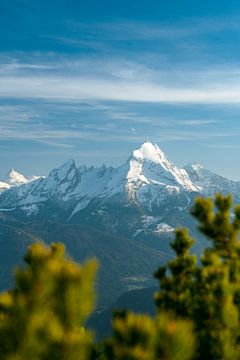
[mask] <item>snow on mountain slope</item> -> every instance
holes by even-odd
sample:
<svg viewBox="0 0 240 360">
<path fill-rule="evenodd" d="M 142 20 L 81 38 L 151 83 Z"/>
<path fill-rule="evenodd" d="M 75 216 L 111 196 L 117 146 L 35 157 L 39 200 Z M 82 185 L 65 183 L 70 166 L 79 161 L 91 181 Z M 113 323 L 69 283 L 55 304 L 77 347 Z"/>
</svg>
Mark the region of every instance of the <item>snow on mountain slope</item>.
<svg viewBox="0 0 240 360">
<path fill-rule="evenodd" d="M 193 163 L 184 167 L 190 178 L 192 182 L 199 192 L 205 196 L 213 196 L 216 192 L 227 193 L 233 193 L 234 196 L 238 198 L 240 195 L 240 182 L 230 180 L 214 173 L 211 171 L 205 168 L 200 164 Z"/>
<path fill-rule="evenodd" d="M 34 204 L 40 203 L 46 201 L 51 198 L 58 194 L 58 198 L 62 198 L 65 193 L 74 186 L 74 184 L 77 180 L 77 171 L 74 160 L 69 160 L 57 169 L 52 170 L 46 178 L 42 177 L 38 178 L 35 180 L 29 181 L 21 186 L 12 188 L 8 191 L 3 193 L 0 199 L 0 203 L 2 202 L 4 206 L 8 205 L 12 202 L 12 207 L 27 206 Z"/>
<path fill-rule="evenodd" d="M 56 193 L 61 194 L 61 197 L 65 195 L 70 189 L 74 188 L 75 185 L 77 181 L 77 169 L 74 160 L 69 160 L 61 166 L 59 168 L 55 169 L 50 172 L 48 177 L 44 179 L 41 183 L 41 188 L 38 189 L 41 190 L 41 195 L 46 199 L 55 195 Z"/>
<path fill-rule="evenodd" d="M 164 199 L 160 195 L 164 193 L 168 194 L 184 192 L 192 192 L 197 190 L 190 180 L 186 171 L 178 168 L 168 160 L 164 154 L 157 145 L 146 141 L 139 149 L 135 150 L 125 164 L 117 168 L 104 169 L 101 181 L 96 173 L 95 179 L 98 179 L 98 186 L 94 185 L 94 189 L 98 188 L 99 194 L 95 194 L 103 199 L 108 200 L 116 197 L 120 200 L 125 200 L 136 203 L 139 205 L 150 209 L 154 203 L 156 205 Z M 94 170 L 98 173 L 99 169 Z M 151 195 L 151 201 L 148 200 Z"/>
<path fill-rule="evenodd" d="M 73 160 L 68 161 L 58 168 L 51 171 L 47 177 L 29 181 L 22 175 L 12 169 L 9 183 L 0 183 L 0 208 L 10 209 L 18 207 L 30 214 L 38 212 L 38 204 L 49 202 L 54 205 L 67 210 L 69 219 L 76 214 L 87 208 L 93 200 L 99 204 L 112 203 L 125 203 L 140 207 L 151 213 L 174 208 L 180 211 L 188 208 L 196 192 L 206 196 L 211 196 L 217 192 L 231 192 L 240 197 L 240 183 L 229 180 L 217 175 L 197 164 L 192 164 L 180 169 L 167 159 L 165 155 L 156 144 L 145 142 L 138 148 L 122 166 L 116 168 L 103 166 L 99 167 L 90 167 L 82 166 L 78 168 Z"/>
<path fill-rule="evenodd" d="M 150 211 L 154 208 L 158 208 L 167 202 L 170 197 L 174 198 L 176 206 L 184 208 L 189 205 L 189 199 L 187 194 L 189 193 L 198 191 L 191 181 L 186 171 L 178 168 L 166 158 L 165 154 L 161 151 L 157 145 L 146 141 L 140 148 L 134 151 L 130 160 L 130 168 L 127 177 L 127 183 L 126 188 L 130 199 L 142 205 Z"/>
<path fill-rule="evenodd" d="M 9 172 L 7 179 L 4 182 L 0 181 L 0 192 L 6 191 L 7 190 L 13 187 L 20 186 L 26 184 L 30 182 L 38 179 L 42 177 L 38 176 L 32 176 L 31 178 L 27 179 L 25 176 L 14 169 L 12 168 Z"/>
<path fill-rule="evenodd" d="M 68 195 L 68 199 L 73 202 L 75 202 L 75 205 L 70 216 L 70 218 L 76 213 L 80 211 L 86 207 L 90 203 L 93 198 L 99 197 L 101 198 L 106 191 L 107 187 L 111 182 L 113 175 L 117 171 L 111 167 L 107 168 L 104 164 L 102 167 L 98 168 L 91 167 L 89 168 L 79 168 L 78 172 L 79 176 L 79 180 L 76 186 L 72 192 Z M 67 199 L 66 195 L 64 199 Z"/>
<path fill-rule="evenodd" d="M 13 188 L 1 195 L 0 202 L 1 207 L 11 208 L 24 206 L 27 212 L 29 209 L 25 207 L 48 201 L 51 201 L 71 210 L 70 217 L 87 207 L 90 202 L 94 199 L 104 202 L 112 200 L 119 201 L 133 202 L 151 211 L 153 207 L 157 207 L 166 202 L 167 198 L 173 196 L 175 200 L 176 205 L 186 206 L 189 202 L 187 195 L 189 193 L 197 191 L 197 187 L 193 185 L 186 171 L 178 168 L 166 158 L 165 154 L 161 151 L 157 145 L 146 141 L 139 149 L 135 150 L 125 164 L 117 168 L 103 166 L 98 168 L 81 166 L 77 169 L 74 161 L 71 159 L 58 168 L 51 171 L 47 177 L 38 179 L 28 182 L 26 178 L 12 170 L 12 178 L 16 183 L 24 182 L 24 184 L 16 188 Z M 184 199 L 181 203 L 176 199 L 183 195 Z"/>
<path fill-rule="evenodd" d="M 157 145 L 149 142 L 145 142 L 141 147 L 133 152 L 132 158 L 130 161 L 131 166 L 128 175 L 128 179 L 138 179 L 144 182 L 162 185 L 177 186 L 183 187 L 187 190 L 192 191 L 197 191 L 196 187 L 192 183 L 189 178 L 187 172 L 183 169 L 178 168 L 171 162 L 166 158 L 165 154 L 161 151 Z"/>
<path fill-rule="evenodd" d="M 0 193 L 4 191 L 9 189 L 11 187 L 8 183 L 2 182 L 0 180 Z"/>
<path fill-rule="evenodd" d="M 196 195 L 213 196 L 216 192 L 233 193 L 235 200 L 240 201 L 240 183 L 229 180 L 217 175 L 197 164 L 188 165 L 184 169 L 180 169 L 167 159 L 165 155 L 156 144 L 145 142 L 138 149 L 133 151 L 131 155 L 124 164 L 116 168 L 103 166 L 99 167 L 88 167 L 83 165 L 77 168 L 74 161 L 70 160 L 59 167 L 52 170 L 46 178 L 41 177 L 30 181 L 12 170 L 12 182 L 0 183 L 0 211 L 10 211 L 12 216 L 36 220 L 41 219 L 50 219 L 59 221 L 84 224 L 142 241 L 151 241 L 158 246 L 158 239 L 149 238 L 152 234 L 160 238 L 163 233 L 171 236 L 173 227 L 189 225 L 187 215 Z"/>
<path fill-rule="evenodd" d="M 10 185 L 17 186 L 27 183 L 28 181 L 25 176 L 13 169 L 11 169 L 11 171 L 9 173 L 9 183 Z"/>
</svg>

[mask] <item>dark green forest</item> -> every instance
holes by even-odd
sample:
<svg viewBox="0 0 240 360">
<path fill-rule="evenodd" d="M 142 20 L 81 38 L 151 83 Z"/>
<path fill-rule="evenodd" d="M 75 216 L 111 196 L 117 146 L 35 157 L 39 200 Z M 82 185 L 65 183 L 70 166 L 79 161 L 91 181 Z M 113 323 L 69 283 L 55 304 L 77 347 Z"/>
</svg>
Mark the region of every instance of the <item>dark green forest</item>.
<svg viewBox="0 0 240 360">
<path fill-rule="evenodd" d="M 95 278 L 98 266 L 97 261 L 91 260 L 82 265 L 75 263 L 67 256 L 63 245 L 53 243 L 50 248 L 42 243 L 31 244 L 25 258 L 25 266 L 15 271 L 14 287 L 0 295 L 0 359 L 10 360 L 152 360 L 240 360 L 240 243 L 239 239 L 240 223 L 240 206 L 233 207 L 231 197 L 217 194 L 214 201 L 209 198 L 197 198 L 191 212 L 198 224 L 198 229 L 208 240 L 209 245 L 203 252 L 199 260 L 190 250 L 194 242 L 187 229 L 176 229 L 174 241 L 170 244 L 175 255 L 166 265 L 156 269 L 154 276 L 159 280 L 159 288 L 154 298 L 158 314 L 154 318 L 144 314 L 136 314 L 127 310 L 114 312 L 112 319 L 112 335 L 99 343 L 95 340 L 94 333 L 86 328 L 86 322 L 93 311 L 96 298 L 95 289 Z"/>
</svg>

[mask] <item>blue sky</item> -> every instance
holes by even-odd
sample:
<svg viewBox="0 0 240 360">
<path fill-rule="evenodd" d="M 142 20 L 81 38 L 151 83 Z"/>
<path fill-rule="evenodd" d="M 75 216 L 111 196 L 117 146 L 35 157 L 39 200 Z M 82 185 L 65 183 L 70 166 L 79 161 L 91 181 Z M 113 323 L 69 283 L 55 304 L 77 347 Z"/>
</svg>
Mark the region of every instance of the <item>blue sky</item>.
<svg viewBox="0 0 240 360">
<path fill-rule="evenodd" d="M 50 169 L 59 165 L 69 158 L 74 158 L 79 166 L 83 163 L 98 165 L 103 163 L 117 165 L 125 161 L 133 149 L 137 147 L 146 139 L 156 142 L 177 165 L 182 166 L 190 162 L 196 161 L 225 176 L 240 180 L 239 152 L 240 146 L 240 2 L 231 0 L 193 2 L 184 0 L 162 1 L 126 1 L 54 0 L 50 1 L 14 0 L 0 2 L 0 178 L 4 177 L 11 166 L 26 174 L 46 174 Z"/>
</svg>

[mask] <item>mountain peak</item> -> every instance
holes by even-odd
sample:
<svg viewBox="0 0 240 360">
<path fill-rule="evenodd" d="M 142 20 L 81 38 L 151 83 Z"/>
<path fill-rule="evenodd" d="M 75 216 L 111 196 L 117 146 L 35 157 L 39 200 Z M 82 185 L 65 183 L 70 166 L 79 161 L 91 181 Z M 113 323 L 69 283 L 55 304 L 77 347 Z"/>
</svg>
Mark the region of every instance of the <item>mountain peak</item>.
<svg viewBox="0 0 240 360">
<path fill-rule="evenodd" d="M 151 161 L 155 163 L 159 163 L 161 161 L 166 159 L 165 155 L 156 144 L 149 141 L 145 141 L 140 147 L 140 148 L 133 151 L 133 157 L 137 159 L 138 160 L 147 160 Z"/>
<path fill-rule="evenodd" d="M 191 163 L 184 167 L 186 170 L 199 171 L 203 170 L 204 169 L 203 165 L 195 162 L 194 162 L 192 163 Z"/>
<path fill-rule="evenodd" d="M 72 159 L 70 159 L 64 163 L 59 167 L 54 169 L 49 173 L 49 177 L 51 178 L 52 177 L 59 180 L 60 181 L 64 179 L 69 176 L 71 177 L 70 173 L 73 177 L 76 171 L 77 171 L 75 161 Z"/>
<path fill-rule="evenodd" d="M 168 160 L 164 153 L 156 144 L 149 141 L 145 141 L 137 150 L 133 151 L 132 158 L 130 158 L 130 169 L 127 176 L 128 180 L 128 188 L 132 187 L 132 184 L 138 184 L 137 187 L 142 186 L 139 184 L 153 184 L 161 186 L 176 188 L 182 187 L 188 191 L 197 191 L 196 187 L 192 184 L 186 171 L 175 166 L 172 162 Z"/>
<path fill-rule="evenodd" d="M 64 168 L 70 167 L 68 168 L 75 166 L 75 161 L 72 159 L 70 159 L 68 160 L 59 167 L 63 168 L 66 167 Z"/>
<path fill-rule="evenodd" d="M 21 185 L 26 183 L 29 181 L 25 178 L 26 177 L 14 169 L 12 168 L 9 173 L 9 183 L 12 185 Z"/>
<path fill-rule="evenodd" d="M 73 159 L 69 159 L 57 168 L 56 168 L 52 171 L 56 171 L 60 173 L 63 172 L 67 171 L 72 168 L 75 168 L 76 167 L 75 162 Z"/>
</svg>

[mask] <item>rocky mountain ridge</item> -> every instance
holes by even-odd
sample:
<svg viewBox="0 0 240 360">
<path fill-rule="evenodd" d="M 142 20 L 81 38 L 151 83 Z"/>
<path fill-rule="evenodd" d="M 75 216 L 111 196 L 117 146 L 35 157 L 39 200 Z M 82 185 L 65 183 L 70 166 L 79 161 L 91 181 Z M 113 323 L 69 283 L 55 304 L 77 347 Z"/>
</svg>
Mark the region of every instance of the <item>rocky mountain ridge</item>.
<svg viewBox="0 0 240 360">
<path fill-rule="evenodd" d="M 150 142 L 145 142 L 138 149 L 133 151 L 131 155 L 123 165 L 116 168 L 103 166 L 99 167 L 76 166 L 74 160 L 70 160 L 59 167 L 51 171 L 47 177 L 41 177 L 6 189 L 0 193 L 0 211 L 5 212 L 7 211 L 21 219 L 30 221 L 44 218 L 67 223 L 74 223 L 97 227 L 101 230 L 110 232 L 149 243 L 158 241 L 161 250 L 163 248 L 158 239 L 169 237 L 175 227 L 185 225 L 189 226 L 189 216 L 188 211 L 196 196 L 212 196 L 217 192 L 232 193 L 236 201 L 240 201 L 240 182 L 232 181 L 216 174 L 198 164 L 191 164 L 181 169 L 168 160 L 166 156 L 157 145 Z"/>
</svg>

